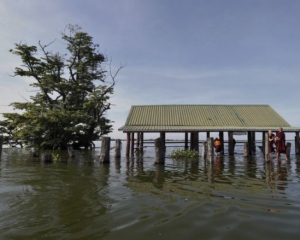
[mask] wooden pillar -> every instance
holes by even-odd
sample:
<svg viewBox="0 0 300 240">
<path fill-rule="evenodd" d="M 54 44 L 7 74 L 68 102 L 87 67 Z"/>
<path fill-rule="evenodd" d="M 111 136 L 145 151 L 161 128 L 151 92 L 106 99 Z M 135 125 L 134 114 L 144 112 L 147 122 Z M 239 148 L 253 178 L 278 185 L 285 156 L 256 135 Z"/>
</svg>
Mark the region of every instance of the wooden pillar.
<svg viewBox="0 0 300 240">
<path fill-rule="evenodd" d="M 221 131 L 219 133 L 219 138 L 221 142 L 221 154 L 224 154 L 224 133 L 225 132 Z"/>
<path fill-rule="evenodd" d="M 206 137 L 207 139 L 210 138 L 210 132 L 206 132 Z"/>
<path fill-rule="evenodd" d="M 194 148 L 194 134 L 192 131 L 190 134 L 190 150 L 193 150 Z"/>
<path fill-rule="evenodd" d="M 256 139 L 255 135 L 256 137 L 255 131 L 253 131 L 251 132 L 252 144 L 252 152 L 255 153 L 256 151 Z"/>
<path fill-rule="evenodd" d="M 155 164 L 164 164 L 165 160 L 165 145 L 161 139 L 160 138 L 156 138 L 158 139 L 155 139 Z"/>
<path fill-rule="evenodd" d="M 248 157 L 249 153 L 249 145 L 247 141 L 245 144 L 244 142 L 244 157 Z"/>
<path fill-rule="evenodd" d="M 264 142 L 263 146 L 264 146 L 263 151 L 264 157 L 265 155 L 265 160 L 268 160 L 270 156 L 269 155 L 269 137 L 268 132 L 264 132 Z"/>
<path fill-rule="evenodd" d="M 120 139 L 116 139 L 115 142 L 115 158 L 120 158 L 121 156 L 121 140 Z"/>
<path fill-rule="evenodd" d="M 185 132 L 185 150 L 189 149 L 188 148 L 188 132 Z"/>
<path fill-rule="evenodd" d="M 136 147 L 139 152 L 140 149 L 140 132 L 137 132 L 137 146 Z"/>
<path fill-rule="evenodd" d="M 140 153 L 143 154 L 144 148 L 143 149 L 144 138 L 144 134 L 142 131 L 140 134 Z"/>
<path fill-rule="evenodd" d="M 130 151 L 130 146 L 131 141 L 130 137 L 131 135 L 128 131 L 127 133 L 126 148 L 126 157 L 129 157 Z"/>
<path fill-rule="evenodd" d="M 194 132 L 194 150 L 198 152 L 199 152 L 199 132 Z"/>
<path fill-rule="evenodd" d="M 208 142 L 204 141 L 202 143 L 202 158 L 206 158 L 207 156 L 207 143 Z"/>
<path fill-rule="evenodd" d="M 247 136 L 248 150 L 248 155 L 252 155 L 252 141 L 253 143 L 252 138 L 252 134 L 251 133 L 253 132 L 249 131 L 247 132 Z"/>
<path fill-rule="evenodd" d="M 164 147 L 166 147 L 165 138 L 166 140 L 166 133 L 164 132 L 160 132 L 160 138 L 162 142 Z"/>
<path fill-rule="evenodd" d="M 101 151 L 100 154 L 100 162 L 103 163 L 109 163 L 110 161 L 110 137 L 102 137 Z"/>
<path fill-rule="evenodd" d="M 262 151 L 264 155 L 266 153 L 265 148 L 265 144 L 266 132 L 264 132 L 266 131 L 262 132 Z M 268 136 L 267 137 L 268 139 Z"/>
<path fill-rule="evenodd" d="M 207 150 L 208 148 L 207 154 L 208 160 L 211 162 L 213 162 L 214 156 L 214 139 L 212 138 L 208 138 L 207 141 Z"/>
<path fill-rule="evenodd" d="M 290 158 L 290 157 L 291 143 L 289 142 L 287 142 L 286 147 L 286 153 L 288 158 Z"/>
<path fill-rule="evenodd" d="M 234 154 L 234 146 L 233 137 L 233 133 L 234 132 L 230 131 L 228 133 L 228 152 L 230 156 L 233 156 Z"/>
<path fill-rule="evenodd" d="M 134 132 L 132 132 L 131 135 L 131 157 L 134 157 Z"/>
<path fill-rule="evenodd" d="M 295 132 L 295 153 L 296 155 L 300 155 L 300 143 L 299 132 Z"/>
</svg>

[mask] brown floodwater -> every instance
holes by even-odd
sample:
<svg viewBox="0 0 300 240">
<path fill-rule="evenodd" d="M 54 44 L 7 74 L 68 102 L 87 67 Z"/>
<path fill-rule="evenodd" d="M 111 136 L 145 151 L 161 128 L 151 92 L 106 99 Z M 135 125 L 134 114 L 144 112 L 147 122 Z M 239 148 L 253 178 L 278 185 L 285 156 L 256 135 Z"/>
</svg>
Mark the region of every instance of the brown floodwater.
<svg viewBox="0 0 300 240">
<path fill-rule="evenodd" d="M 0 240 L 13 239 L 57 239 L 61 240 L 74 239 L 146 239 L 228 239 L 232 240 L 261 239 L 300 239 L 300 161 L 293 153 L 289 162 L 284 161 L 283 155 L 279 162 L 274 160 L 268 164 L 264 164 L 264 159 L 259 149 L 253 157 L 243 158 L 243 149 L 236 148 L 237 155 L 233 156 L 215 157 L 213 164 L 200 158 L 196 160 L 175 160 L 167 157 L 164 165 L 155 165 L 153 149 L 147 148 L 144 157 L 131 159 L 122 158 L 118 160 L 114 159 L 112 151 L 110 164 L 101 164 L 98 160 L 100 149 L 89 151 L 77 151 L 75 159 L 68 159 L 66 152 L 60 152 L 60 160 L 47 164 L 33 158 L 29 150 L 15 149 L 3 149 L 0 165 Z"/>
</svg>

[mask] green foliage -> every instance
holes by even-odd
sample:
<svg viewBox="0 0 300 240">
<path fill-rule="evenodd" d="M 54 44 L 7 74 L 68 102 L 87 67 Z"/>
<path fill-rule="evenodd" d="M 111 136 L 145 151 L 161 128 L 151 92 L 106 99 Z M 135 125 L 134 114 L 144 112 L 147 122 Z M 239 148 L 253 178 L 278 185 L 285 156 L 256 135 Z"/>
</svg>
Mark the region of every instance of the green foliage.
<svg viewBox="0 0 300 240">
<path fill-rule="evenodd" d="M 16 102 L 11 104 L 15 110 L 22 110 L 22 113 L 4 113 L 5 120 L 0 122 L 0 131 L 10 140 L 17 142 L 23 141 L 30 147 L 48 149 L 66 149 L 68 145 L 73 144 L 74 148 L 85 147 L 91 147 L 94 140 L 99 139 L 99 137 L 112 131 L 112 123 L 106 116 L 107 111 L 111 108 L 110 97 L 113 93 L 115 82 L 115 78 L 122 66 L 113 75 L 110 70 L 108 73 L 102 66 L 107 60 L 106 56 L 98 52 L 99 45 L 93 43 L 91 36 L 84 32 L 77 26 L 68 25 L 68 33 L 61 33 L 63 41 L 66 43 L 66 49 L 67 53 L 62 54 L 58 53 L 53 53 L 47 50 L 51 44 L 43 45 L 39 42 L 39 47 L 18 43 L 10 52 L 20 57 L 22 61 L 21 67 L 15 67 L 14 76 L 24 77 L 33 79 L 34 81 L 30 86 L 36 89 L 36 94 L 31 97 L 30 101 L 24 102 Z M 107 75 L 111 77 L 107 81 Z"/>
<path fill-rule="evenodd" d="M 175 150 L 173 150 L 170 156 L 171 158 L 178 159 L 192 159 L 197 158 L 199 157 L 199 153 L 197 151 L 193 150 L 177 149 Z"/>
</svg>

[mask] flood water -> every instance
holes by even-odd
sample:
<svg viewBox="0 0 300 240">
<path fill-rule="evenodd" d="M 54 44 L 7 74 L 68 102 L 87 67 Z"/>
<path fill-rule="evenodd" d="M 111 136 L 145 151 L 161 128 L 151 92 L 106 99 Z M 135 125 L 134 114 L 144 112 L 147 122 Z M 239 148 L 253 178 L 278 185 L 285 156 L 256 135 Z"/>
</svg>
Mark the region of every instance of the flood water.
<svg viewBox="0 0 300 240">
<path fill-rule="evenodd" d="M 112 149 L 110 164 L 100 164 L 98 160 L 100 149 L 89 151 L 77 151 L 74 159 L 68 159 L 66 152 L 60 152 L 61 160 L 47 165 L 32 157 L 29 151 L 21 149 L 3 149 L 0 165 L 0 239 L 89 239 L 199 239 L 228 239 L 232 240 L 249 239 L 300 239 L 300 160 L 295 157 L 293 148 L 290 162 L 285 162 L 283 155 L 278 163 L 275 159 L 270 164 L 264 164 L 264 157 L 258 148 L 255 155 L 244 159 L 242 147 L 237 147 L 235 156 L 215 157 L 214 162 L 210 163 L 201 158 L 194 160 L 175 160 L 167 157 L 164 165 L 154 165 L 154 148 L 147 148 L 143 158 L 127 159 L 123 157 L 119 160 L 114 159 Z"/>
</svg>

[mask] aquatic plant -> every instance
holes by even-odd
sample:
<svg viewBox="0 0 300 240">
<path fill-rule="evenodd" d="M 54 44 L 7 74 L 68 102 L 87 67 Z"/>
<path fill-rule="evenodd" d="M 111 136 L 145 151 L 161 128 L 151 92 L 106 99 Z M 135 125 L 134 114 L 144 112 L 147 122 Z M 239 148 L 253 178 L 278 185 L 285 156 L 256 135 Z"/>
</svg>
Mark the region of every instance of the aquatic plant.
<svg viewBox="0 0 300 240">
<path fill-rule="evenodd" d="M 199 153 L 195 150 L 178 149 L 174 150 L 173 150 L 170 156 L 171 158 L 180 159 L 190 159 L 197 158 L 199 157 Z"/>
</svg>

